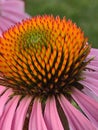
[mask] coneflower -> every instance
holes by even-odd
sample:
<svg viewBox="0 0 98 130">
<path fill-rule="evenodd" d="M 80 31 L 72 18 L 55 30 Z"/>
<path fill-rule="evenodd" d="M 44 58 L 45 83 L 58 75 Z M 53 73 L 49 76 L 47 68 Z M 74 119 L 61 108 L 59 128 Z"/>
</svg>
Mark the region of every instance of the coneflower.
<svg viewBox="0 0 98 130">
<path fill-rule="evenodd" d="M 98 130 L 98 104 L 97 100 L 98 92 L 98 49 L 91 49 L 91 47 L 88 43 L 87 39 L 84 35 L 83 31 L 74 23 L 70 20 L 66 20 L 66 18 L 63 18 L 44 15 L 45 16 L 37 16 L 30 19 L 25 20 L 11 28 L 8 31 L 4 32 L 2 37 L 0 37 L 0 101 L 0 130 Z"/>
</svg>

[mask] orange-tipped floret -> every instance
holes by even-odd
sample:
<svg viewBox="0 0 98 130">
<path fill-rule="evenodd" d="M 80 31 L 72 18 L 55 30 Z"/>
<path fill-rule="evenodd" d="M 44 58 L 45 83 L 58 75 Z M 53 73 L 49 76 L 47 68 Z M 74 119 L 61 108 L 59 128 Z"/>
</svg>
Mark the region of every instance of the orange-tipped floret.
<svg viewBox="0 0 98 130">
<path fill-rule="evenodd" d="M 84 33 L 70 20 L 67 21 L 65 18 L 61 19 L 58 17 L 54 18 L 53 16 L 49 16 L 45 15 L 46 16 L 41 16 L 33 17 L 32 19 L 28 19 L 12 27 L 7 31 L 3 33 L 3 37 L 0 37 L 0 74 L 1 78 L 0 80 L 0 84 L 5 85 L 9 87 L 12 87 L 14 92 L 16 93 L 37 95 L 40 91 L 40 94 L 55 93 L 67 92 L 68 86 L 71 86 L 80 79 L 79 78 L 81 72 L 85 67 L 87 63 L 85 60 L 90 50 L 90 46 L 87 43 L 87 38 L 84 37 Z"/>
</svg>

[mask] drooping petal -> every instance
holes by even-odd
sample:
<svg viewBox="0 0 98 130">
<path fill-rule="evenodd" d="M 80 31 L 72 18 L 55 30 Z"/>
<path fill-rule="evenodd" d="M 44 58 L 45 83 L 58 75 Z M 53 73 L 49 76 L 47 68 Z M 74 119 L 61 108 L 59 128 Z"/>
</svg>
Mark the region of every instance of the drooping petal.
<svg viewBox="0 0 98 130">
<path fill-rule="evenodd" d="M 96 86 L 98 85 L 98 80 L 94 78 L 88 77 L 87 77 L 82 81 L 85 81 L 90 83 Z"/>
<path fill-rule="evenodd" d="M 4 108 L 5 104 L 8 100 L 10 95 L 12 94 L 12 90 L 10 89 L 8 89 L 0 98 L 0 116 L 1 118 Z"/>
<path fill-rule="evenodd" d="M 71 130 L 96 130 L 96 129 L 91 123 L 82 113 L 69 103 L 69 102 L 63 95 L 59 98 L 58 99 L 59 101 L 63 110 L 64 110 L 64 112 L 67 117 L 69 124 Z"/>
<path fill-rule="evenodd" d="M 88 58 L 94 58 L 91 62 L 93 61 L 97 61 L 98 63 L 98 49 L 94 48 L 91 48 L 91 50 L 88 56 Z"/>
<path fill-rule="evenodd" d="M 42 113 L 41 102 L 40 101 L 35 99 L 34 102 L 31 114 L 29 124 L 29 130 L 34 130 L 32 129 L 37 130 L 48 130 L 45 123 Z"/>
<path fill-rule="evenodd" d="M 15 23 L 19 22 L 25 18 L 27 17 L 21 13 L 18 14 L 19 13 L 16 13 L 12 12 L 12 13 L 8 11 L 9 12 L 5 12 L 4 15 L 3 17 L 2 15 L 2 19 L 8 21 L 10 21 L 12 24 L 11 25 L 13 25 L 13 23 Z M 17 15 L 17 18 L 16 16 Z M 7 22 L 6 23 L 7 25 Z"/>
<path fill-rule="evenodd" d="M 11 10 L 15 12 L 20 12 L 18 11 L 23 12 L 24 12 L 24 2 L 20 0 L 4 0 L 6 1 L 2 1 L 2 9 L 4 10 L 8 10 L 6 11 Z M 11 7 L 11 8 L 10 9 L 10 7 Z M 18 9 L 18 10 L 17 11 L 17 9 Z"/>
<path fill-rule="evenodd" d="M 12 130 L 22 130 L 23 128 L 24 123 L 26 116 L 28 108 L 32 98 L 30 97 L 24 97 L 20 102 L 20 103 L 16 111 L 13 122 L 12 126 Z M 21 116 L 20 117 L 20 115 L 21 115 Z"/>
<path fill-rule="evenodd" d="M 19 22 L 23 19 L 30 17 L 26 12 L 25 14 L 25 6 L 23 1 L 21 0 L 0 0 L 0 36 L 2 36 L 2 32 L 6 30 L 12 25 L 13 25 L 18 22 Z"/>
<path fill-rule="evenodd" d="M 92 65 L 98 67 L 98 61 L 92 60 L 90 63 L 90 65 Z"/>
<path fill-rule="evenodd" d="M 0 97 L 1 95 L 6 89 L 6 87 L 2 86 L 0 86 Z"/>
<path fill-rule="evenodd" d="M 72 96 L 74 99 L 79 105 L 89 119 L 90 121 L 91 119 L 92 123 L 94 123 L 97 127 L 98 129 L 98 102 L 89 97 L 78 90 L 74 88 L 73 91 Z"/>
<path fill-rule="evenodd" d="M 87 78 L 82 81 L 79 81 L 79 84 L 80 82 L 83 86 L 88 88 L 92 91 L 98 96 L 98 80 L 94 79 L 95 78 L 85 77 Z"/>
<path fill-rule="evenodd" d="M 84 81 L 82 81 L 81 84 L 85 87 L 91 90 L 94 94 L 98 96 L 98 88 L 95 86 L 91 84 Z"/>
<path fill-rule="evenodd" d="M 7 111 L 8 111 L 12 104 L 15 99 L 15 96 L 13 99 L 9 100 L 10 101 L 6 104 L 2 117 L 0 117 L 0 130 L 1 130 L 3 123 L 4 119 L 6 116 Z"/>
<path fill-rule="evenodd" d="M 89 64 L 85 67 L 91 69 L 97 72 L 98 72 L 98 66 L 94 66 L 94 65 Z"/>
<path fill-rule="evenodd" d="M 89 53 L 88 58 L 93 58 L 93 60 L 85 67 L 92 69 L 97 72 L 98 72 L 98 49 L 96 49 L 92 48 L 90 54 Z"/>
<path fill-rule="evenodd" d="M 0 130 L 11 130 L 12 123 L 15 112 L 18 102 L 20 98 L 20 96 L 16 96 L 11 99 L 13 100 L 11 100 L 7 103 L 3 114 L 1 118 L 0 119 Z"/>
<path fill-rule="evenodd" d="M 94 48 L 92 48 L 90 54 L 88 55 L 93 55 L 98 57 L 98 49 Z"/>
<path fill-rule="evenodd" d="M 45 120 L 48 130 L 64 130 L 63 126 L 62 125 L 57 111 L 55 99 L 54 97 L 50 98 L 49 98 L 46 103 L 44 115 Z"/>
<path fill-rule="evenodd" d="M 92 92 L 94 91 L 92 91 L 88 88 L 84 87 L 85 88 L 81 91 L 84 93 L 95 100 L 98 101 L 98 96 L 94 95 L 96 94 Z"/>
<path fill-rule="evenodd" d="M 2 32 L 7 29 L 8 26 L 12 24 L 12 22 L 8 20 L 8 21 L 7 23 L 6 19 L 0 17 L 0 22 L 1 20 L 0 27 L 1 32 Z"/>
<path fill-rule="evenodd" d="M 25 7 L 24 2 L 22 0 L 5 0 L 5 1 L 1 1 L 0 6 L 1 7 L 1 10 L 2 11 L 1 13 L 3 16 L 7 16 L 7 17 L 12 14 L 13 15 L 14 14 L 18 19 L 19 15 L 21 15 L 21 17 L 26 17 L 26 16 L 28 17 L 29 15 L 25 13 L 25 8 L 24 7 Z M 6 13 L 10 14 L 7 16 Z M 16 14 L 17 14 L 17 15 Z M 19 15 L 18 14 L 19 14 Z"/>
<path fill-rule="evenodd" d="M 92 57 L 92 60 L 90 62 L 91 65 L 93 61 L 96 62 L 98 62 L 98 53 L 97 55 L 95 54 L 90 54 L 90 56 L 89 54 L 87 58 L 91 59 Z M 94 65 L 94 64 L 93 63 L 93 65 Z"/>
<path fill-rule="evenodd" d="M 98 72 L 94 71 L 95 72 L 89 71 L 84 71 L 83 73 L 84 77 L 91 77 L 98 80 Z"/>
</svg>

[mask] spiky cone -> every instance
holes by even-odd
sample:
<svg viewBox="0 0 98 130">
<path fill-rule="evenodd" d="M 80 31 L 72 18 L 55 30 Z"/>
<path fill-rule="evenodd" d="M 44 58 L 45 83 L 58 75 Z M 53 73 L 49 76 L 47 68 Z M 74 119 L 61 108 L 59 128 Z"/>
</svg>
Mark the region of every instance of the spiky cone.
<svg viewBox="0 0 98 130">
<path fill-rule="evenodd" d="M 93 118 L 97 113 L 94 112 L 98 109 L 98 102 L 91 98 L 91 94 L 86 94 L 88 88 L 90 87 L 85 85 L 86 75 L 90 72 L 92 78 L 92 73 L 96 73 L 98 76 L 98 72 L 94 69 L 88 67 L 92 62 L 93 64 L 92 57 L 90 51 L 91 46 L 87 43 L 87 39 L 81 29 L 69 19 L 68 21 L 64 18 L 56 17 L 44 15 L 45 16 L 37 16 L 30 19 L 25 20 L 11 28 L 7 31 L 3 33 L 3 37 L 0 37 L 0 74 L 1 94 L 1 98 L 4 99 L 4 103 L 2 105 L 1 110 L 0 129 L 3 130 L 34 130 L 65 130 L 65 128 L 74 130 L 78 129 L 79 130 L 87 129 L 92 130 L 96 130 L 98 125 L 97 123 L 98 119 L 98 116 Z M 92 103 L 94 106 L 91 112 Z M 81 101 L 85 98 L 84 102 Z M 89 106 L 85 106 L 86 103 Z M 96 62 L 98 63 L 98 58 Z M 93 92 L 95 90 L 91 89 Z M 5 104 L 5 109 L 3 108 Z M 21 113 L 21 118 L 19 117 Z"/>
</svg>

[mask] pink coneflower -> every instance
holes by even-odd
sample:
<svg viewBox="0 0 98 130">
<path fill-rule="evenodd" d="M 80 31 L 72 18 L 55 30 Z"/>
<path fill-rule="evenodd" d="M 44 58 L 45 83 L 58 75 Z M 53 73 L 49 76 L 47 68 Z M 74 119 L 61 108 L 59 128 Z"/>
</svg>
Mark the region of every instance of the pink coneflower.
<svg viewBox="0 0 98 130">
<path fill-rule="evenodd" d="M 9 27 L 17 22 L 19 22 L 23 19 L 29 16 L 29 15 L 26 14 L 24 10 L 24 2 L 21 0 L 0 0 L 0 35 L 1 35 L 3 31 L 7 30 Z"/>
<path fill-rule="evenodd" d="M 70 20 L 67 21 L 65 18 L 61 19 L 58 17 L 43 15 L 45 16 L 38 16 L 24 21 L 9 29 L 8 31 L 4 32 L 2 37 L 0 37 L 0 94 L 0 130 L 98 130 L 98 104 L 97 100 L 98 92 L 98 49 L 91 49 L 91 48 L 87 41 L 82 30 L 78 27 Z"/>
</svg>

